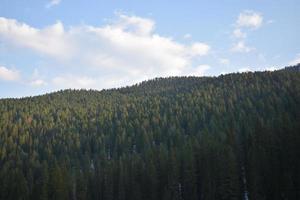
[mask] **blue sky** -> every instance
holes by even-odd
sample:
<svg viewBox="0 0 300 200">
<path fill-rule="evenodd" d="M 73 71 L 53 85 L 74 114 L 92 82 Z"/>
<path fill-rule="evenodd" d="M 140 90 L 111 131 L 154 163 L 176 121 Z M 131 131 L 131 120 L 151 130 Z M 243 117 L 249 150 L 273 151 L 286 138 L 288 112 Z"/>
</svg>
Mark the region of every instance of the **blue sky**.
<svg viewBox="0 0 300 200">
<path fill-rule="evenodd" d="M 125 86 L 156 77 L 179 76 L 183 75 L 214 76 L 224 73 L 262 70 L 272 70 L 300 62 L 300 3 L 296 0 L 253 0 L 167 1 L 158 0 L 144 1 L 133 0 L 111 1 L 92 0 L 88 1 L 69 0 L 1 0 L 0 9 L 0 98 L 36 95 L 67 88 L 85 88 L 99 89 Z"/>
</svg>

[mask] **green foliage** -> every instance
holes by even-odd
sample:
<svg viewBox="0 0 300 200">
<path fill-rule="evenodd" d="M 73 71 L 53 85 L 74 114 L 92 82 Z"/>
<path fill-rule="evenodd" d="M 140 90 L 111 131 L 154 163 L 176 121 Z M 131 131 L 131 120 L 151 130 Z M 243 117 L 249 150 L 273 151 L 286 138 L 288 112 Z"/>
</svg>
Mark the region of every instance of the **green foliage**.
<svg viewBox="0 0 300 200">
<path fill-rule="evenodd" d="M 31 97 L 20 99 L 0 99 L 0 199 L 57 199 L 152 200 L 161 199 L 165 200 L 222 199 L 244 199 L 246 189 L 249 194 L 249 199 L 264 199 L 268 200 L 285 199 L 300 199 L 300 73 L 296 70 L 283 70 L 274 72 L 262 72 L 224 75 L 217 77 L 177 77 L 151 80 L 131 87 L 101 91 L 67 90 L 36 97 Z"/>
</svg>

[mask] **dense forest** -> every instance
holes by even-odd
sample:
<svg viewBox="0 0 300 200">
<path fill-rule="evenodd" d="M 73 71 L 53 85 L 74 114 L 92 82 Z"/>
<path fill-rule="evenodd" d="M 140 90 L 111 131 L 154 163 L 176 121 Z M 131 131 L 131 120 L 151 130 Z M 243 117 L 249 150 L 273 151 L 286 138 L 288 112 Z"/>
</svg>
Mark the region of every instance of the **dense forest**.
<svg viewBox="0 0 300 200">
<path fill-rule="evenodd" d="M 182 77 L 160 78 L 143 82 L 134 86 L 100 91 L 88 90 L 66 90 L 40 96 L 17 99 L 0 99 L 0 200 L 51 199 L 55 200 L 68 199 L 78 200 L 85 199 L 118 200 L 227 200 L 232 199 L 259 200 L 300 199 L 300 65 L 272 72 L 255 72 L 227 74 L 216 77 Z"/>
</svg>

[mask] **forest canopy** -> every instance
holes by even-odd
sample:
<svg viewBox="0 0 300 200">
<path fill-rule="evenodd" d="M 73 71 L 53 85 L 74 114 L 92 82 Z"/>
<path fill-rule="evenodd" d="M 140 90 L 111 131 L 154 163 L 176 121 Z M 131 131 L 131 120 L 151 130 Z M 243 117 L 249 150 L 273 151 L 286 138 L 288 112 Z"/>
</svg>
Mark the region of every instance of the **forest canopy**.
<svg viewBox="0 0 300 200">
<path fill-rule="evenodd" d="M 150 200 L 191 200 L 248 199 L 255 200 L 300 199 L 300 74 L 299 65 L 274 72 L 253 72 L 222 75 L 217 77 L 175 77 L 154 79 L 129 87 L 101 91 L 87 90 L 65 90 L 40 96 L 17 99 L 0 99 L 0 199 L 57 199 Z"/>
</svg>

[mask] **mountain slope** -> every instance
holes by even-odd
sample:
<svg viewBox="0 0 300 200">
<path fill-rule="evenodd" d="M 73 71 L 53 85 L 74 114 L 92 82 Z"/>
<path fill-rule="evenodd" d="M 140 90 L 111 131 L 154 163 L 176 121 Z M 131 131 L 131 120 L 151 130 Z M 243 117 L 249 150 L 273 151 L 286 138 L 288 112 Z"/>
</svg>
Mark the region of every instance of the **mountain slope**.
<svg viewBox="0 0 300 200">
<path fill-rule="evenodd" d="M 170 199 L 244 199 L 247 192 L 250 199 L 299 199 L 300 195 L 300 72 L 293 70 L 283 70 L 272 72 L 261 72 L 223 75 L 218 77 L 177 77 L 151 80 L 134 86 L 103 91 L 67 90 L 45 95 L 20 99 L 4 99 L 0 101 L 0 199 Z"/>
</svg>

